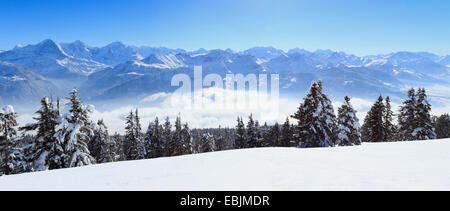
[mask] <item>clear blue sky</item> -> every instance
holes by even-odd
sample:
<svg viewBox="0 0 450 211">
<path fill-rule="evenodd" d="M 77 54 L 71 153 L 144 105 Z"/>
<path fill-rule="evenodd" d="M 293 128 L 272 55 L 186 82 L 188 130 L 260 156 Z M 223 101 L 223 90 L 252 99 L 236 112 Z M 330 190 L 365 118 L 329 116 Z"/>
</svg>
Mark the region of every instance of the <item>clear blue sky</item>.
<svg viewBox="0 0 450 211">
<path fill-rule="evenodd" d="M 161 46 L 191 50 L 202 47 L 207 49 L 228 48 L 240 50 L 255 46 L 272 46 L 284 49 L 299 47 L 309 50 L 329 49 L 362 55 L 403 51 L 428 51 L 443 55 L 450 54 L 450 1 L 446 0 L 266 0 L 50 0 L 0 0 L 0 49 L 5 50 L 13 48 L 17 43 L 32 44 L 47 38 L 60 42 L 81 40 L 93 46 L 102 46 L 114 41 L 122 41 L 129 44 L 138 45 Z"/>
</svg>

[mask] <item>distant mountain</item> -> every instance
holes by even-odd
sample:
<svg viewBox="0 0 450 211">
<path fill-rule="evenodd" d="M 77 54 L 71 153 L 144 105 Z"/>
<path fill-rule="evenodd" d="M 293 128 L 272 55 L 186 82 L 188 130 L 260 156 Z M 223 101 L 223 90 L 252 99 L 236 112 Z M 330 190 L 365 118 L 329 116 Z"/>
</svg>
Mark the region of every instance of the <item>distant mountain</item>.
<svg viewBox="0 0 450 211">
<path fill-rule="evenodd" d="M 446 67 L 450 68 L 450 55 L 446 55 L 448 56 L 442 58 L 439 62 L 441 65 L 445 65 Z"/>
<path fill-rule="evenodd" d="M 174 74 L 183 73 L 193 76 L 193 66 L 199 65 L 203 66 L 203 75 L 214 73 L 221 75 L 242 73 L 247 74 L 276 73 L 280 75 L 280 94 L 296 97 L 302 96 L 309 86 L 312 80 L 322 79 L 326 85 L 327 93 L 340 98 L 344 95 L 366 98 L 373 98 L 382 93 L 394 96 L 403 96 L 405 88 L 409 87 L 442 85 L 450 88 L 450 56 L 443 57 L 425 52 L 399 52 L 390 54 L 359 57 L 354 55 L 328 50 L 309 51 L 297 48 L 285 51 L 271 47 L 257 47 L 239 52 L 228 49 L 186 51 L 181 49 L 171 49 L 162 47 L 132 46 L 119 42 L 112 43 L 103 47 L 92 47 L 80 41 L 59 44 L 51 40 L 45 40 L 37 44 L 24 46 L 18 45 L 12 50 L 0 52 L 2 78 L 0 86 L 9 90 L 0 95 L 3 100 L 12 100 L 16 101 L 30 99 L 35 95 L 40 97 L 49 93 L 63 93 L 74 87 L 78 87 L 82 96 L 89 100 L 99 102 L 106 100 L 114 100 L 127 98 L 138 100 L 147 95 L 159 92 L 171 92 L 177 88 L 169 85 Z"/>
<path fill-rule="evenodd" d="M 48 96 L 52 95 L 56 96 L 63 93 L 59 93 L 57 87 L 53 85 L 51 81 L 47 80 L 43 77 L 31 71 L 24 68 L 10 63 L 0 62 L 0 105 L 26 102 L 29 103 L 35 103 L 43 96 Z"/>
<path fill-rule="evenodd" d="M 285 55 L 285 52 L 283 50 L 277 49 L 273 47 L 255 47 L 244 51 L 242 53 L 246 55 L 251 55 L 259 59 L 264 62 L 270 61 L 272 59 L 278 57 L 282 55 Z"/>
<path fill-rule="evenodd" d="M 12 50 L 0 53 L 0 61 L 7 62 L 25 67 L 49 79 L 66 79 L 83 78 L 97 70 L 106 68 L 107 65 L 79 57 L 70 56 L 62 49 L 60 45 L 52 40 L 48 39 L 41 42 L 35 45 L 20 46 L 15 48 Z"/>
</svg>

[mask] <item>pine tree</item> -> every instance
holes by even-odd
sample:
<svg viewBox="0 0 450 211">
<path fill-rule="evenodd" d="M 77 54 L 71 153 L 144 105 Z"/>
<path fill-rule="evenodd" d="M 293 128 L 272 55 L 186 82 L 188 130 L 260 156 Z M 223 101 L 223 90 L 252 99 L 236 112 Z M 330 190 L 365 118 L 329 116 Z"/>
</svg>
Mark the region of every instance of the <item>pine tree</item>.
<svg viewBox="0 0 450 211">
<path fill-rule="evenodd" d="M 436 134 L 434 131 L 430 113 L 431 111 L 431 106 L 428 101 L 425 89 L 421 88 L 423 89 L 418 89 L 417 94 L 417 99 L 415 115 L 416 121 L 416 127 L 412 135 L 415 136 L 415 140 L 423 140 L 436 139 Z"/>
<path fill-rule="evenodd" d="M 113 141 L 114 143 L 114 152 L 115 156 L 114 160 L 117 161 L 124 161 L 126 160 L 125 147 L 125 142 L 124 137 L 119 134 L 116 132 L 115 134 L 111 136 L 112 143 Z"/>
<path fill-rule="evenodd" d="M 286 120 L 282 126 L 281 131 L 281 135 L 278 147 L 290 147 L 292 143 L 293 140 L 294 142 L 294 134 L 288 117 L 287 116 Z M 295 143 L 296 146 L 298 146 L 298 143 Z"/>
<path fill-rule="evenodd" d="M 383 101 L 383 96 L 382 98 L 381 94 L 375 103 L 367 114 L 365 118 L 364 124 L 362 128 L 363 128 L 364 132 L 363 131 L 364 137 L 367 138 L 363 141 L 370 142 L 385 142 L 386 138 L 383 118 L 385 111 L 385 107 Z"/>
<path fill-rule="evenodd" d="M 345 98 L 345 102 L 338 110 L 338 129 L 339 129 L 337 145 L 342 146 L 346 146 L 361 145 L 361 135 L 359 129 L 359 121 L 356 116 L 356 112 L 350 103 L 350 99 L 347 95 Z"/>
<path fill-rule="evenodd" d="M 32 171 L 41 171 L 49 169 L 56 169 L 63 168 L 62 157 L 64 153 L 63 147 L 55 137 L 56 131 L 56 125 L 58 124 L 59 112 L 54 106 L 53 102 L 46 97 L 41 100 L 41 108 L 35 113 L 39 116 L 32 118 L 38 122 L 31 124 L 29 124 L 21 128 L 22 131 L 37 131 L 34 141 L 25 148 L 27 160 L 32 166 Z"/>
<path fill-rule="evenodd" d="M 92 156 L 95 158 L 97 163 L 104 163 L 111 162 L 115 161 L 116 156 L 115 149 L 115 142 L 111 140 L 108 131 L 107 127 L 105 124 L 103 120 L 99 120 L 94 130 L 94 136 L 92 140 L 89 145 L 89 148 Z"/>
<path fill-rule="evenodd" d="M 215 145 L 214 141 L 214 137 L 210 134 L 206 132 L 206 133 L 203 134 L 201 140 L 200 152 L 202 153 L 211 152 L 213 151 L 213 146 Z"/>
<path fill-rule="evenodd" d="M 0 112 L 0 169 L 0 175 L 5 174 L 7 175 L 21 173 L 25 171 L 26 163 L 22 148 L 20 146 L 20 142 L 21 140 L 17 138 L 17 131 L 15 127 L 19 125 L 16 120 L 17 116 L 12 106 L 5 106 Z"/>
<path fill-rule="evenodd" d="M 385 136 L 384 140 L 389 141 L 396 141 L 397 137 L 397 129 L 393 122 L 393 120 L 394 114 L 391 108 L 390 98 L 388 95 L 385 99 L 385 111 L 383 115 L 383 125 L 385 132 Z"/>
<path fill-rule="evenodd" d="M 170 147 L 170 152 L 168 156 L 173 156 L 182 155 L 184 150 L 182 138 L 182 128 L 181 117 L 179 116 L 177 116 L 175 122 L 175 129 L 170 140 L 169 149 Z"/>
<path fill-rule="evenodd" d="M 164 156 L 163 142 L 162 133 L 163 129 L 159 122 L 159 121 L 158 117 L 156 117 L 153 123 L 150 123 L 146 134 L 146 140 L 145 138 L 147 149 L 147 158 L 156 158 Z"/>
<path fill-rule="evenodd" d="M 438 139 L 449 138 L 450 138 L 450 115 L 448 114 L 444 114 L 437 118 L 434 124 L 435 131 Z"/>
<path fill-rule="evenodd" d="M 95 159 L 91 156 L 88 148 L 88 144 L 93 134 L 93 127 L 91 122 L 89 119 L 89 113 L 91 113 L 93 109 L 89 106 L 83 104 L 78 97 L 78 93 L 76 89 L 73 89 L 67 105 L 70 107 L 69 113 L 63 116 L 58 119 L 58 124 L 55 129 L 56 129 L 55 137 L 59 144 L 63 145 L 64 152 L 61 157 L 61 160 L 65 168 L 89 165 L 95 163 Z"/>
<path fill-rule="evenodd" d="M 414 89 L 410 89 L 408 92 L 408 99 L 404 101 L 402 107 L 401 105 L 400 111 L 398 116 L 399 132 L 399 136 L 402 141 L 415 140 L 416 136 L 412 134 L 417 127 L 416 116 L 417 107 L 417 103 L 416 94 Z"/>
<path fill-rule="evenodd" d="M 280 127 L 277 121 L 272 127 L 268 130 L 266 143 L 268 143 L 268 146 L 273 147 L 278 147 L 282 145 L 281 142 L 281 132 Z"/>
<path fill-rule="evenodd" d="M 246 135 L 245 137 L 246 141 L 246 146 L 249 148 L 253 148 L 258 146 L 257 128 L 255 126 L 255 122 L 254 122 L 252 114 L 249 117 L 249 119 L 246 128 Z"/>
<path fill-rule="evenodd" d="M 181 131 L 182 150 L 182 154 L 192 154 L 192 138 L 189 127 L 187 123 L 185 123 Z"/>
<path fill-rule="evenodd" d="M 163 127 L 162 136 L 162 140 L 164 152 L 164 156 L 170 156 L 172 155 L 173 147 L 171 146 L 172 142 L 172 126 L 170 122 L 169 117 L 166 117 Z"/>
<path fill-rule="evenodd" d="M 235 148 L 238 149 L 242 149 L 247 147 L 246 142 L 246 134 L 245 127 L 243 122 L 242 117 L 238 117 L 237 122 L 235 138 Z"/>
<path fill-rule="evenodd" d="M 145 159 L 146 154 L 145 145 L 145 144 L 140 134 L 141 132 L 138 113 L 136 109 L 136 113 L 134 114 L 132 110 L 126 118 L 126 124 L 125 145 L 126 143 L 125 148 L 126 148 L 125 153 L 128 161 L 129 160 L 134 160 Z"/>
<path fill-rule="evenodd" d="M 316 147 L 328 147 L 333 146 L 337 140 L 337 135 L 336 137 L 337 130 L 336 119 L 331 101 L 323 92 L 322 81 L 317 82 L 313 81 L 309 92 L 305 98 L 303 103 L 301 103 L 297 112 L 291 117 L 298 120 L 298 124 L 297 128 L 298 132 L 296 135 L 299 143 L 299 147 L 303 148 Z"/>
</svg>

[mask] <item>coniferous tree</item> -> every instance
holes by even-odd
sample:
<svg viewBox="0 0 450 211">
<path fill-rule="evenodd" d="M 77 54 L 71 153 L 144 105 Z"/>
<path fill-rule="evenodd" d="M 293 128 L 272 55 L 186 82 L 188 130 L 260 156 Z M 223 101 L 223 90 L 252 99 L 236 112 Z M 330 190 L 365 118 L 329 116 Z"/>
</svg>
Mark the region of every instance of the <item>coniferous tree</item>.
<svg viewBox="0 0 450 211">
<path fill-rule="evenodd" d="M 203 153 L 208 152 L 212 152 L 213 150 L 213 146 L 215 145 L 214 141 L 214 137 L 210 134 L 206 132 L 206 133 L 203 134 L 201 140 L 200 152 Z"/>
<path fill-rule="evenodd" d="M 63 155 L 61 156 L 61 160 L 65 168 L 89 165 L 95 163 L 95 159 L 91 156 L 88 148 L 88 144 L 93 135 L 93 125 L 89 118 L 89 114 L 93 111 L 93 107 L 83 104 L 78 97 L 78 93 L 76 89 L 73 89 L 70 94 L 69 102 L 67 104 L 70 108 L 69 113 L 59 118 L 55 136 L 59 144 L 63 145 Z"/>
<path fill-rule="evenodd" d="M 159 120 L 157 116 L 154 121 L 154 122 L 149 124 L 148 129 L 146 135 L 147 155 L 147 158 L 156 158 L 164 156 L 163 142 L 162 133 L 163 129 L 159 122 Z"/>
<path fill-rule="evenodd" d="M 344 104 L 338 109 L 338 129 L 339 129 L 337 145 L 342 146 L 346 146 L 361 145 L 361 135 L 359 129 L 359 121 L 356 116 L 356 112 L 350 103 L 350 98 L 346 95 Z"/>
<path fill-rule="evenodd" d="M 187 123 L 185 123 L 181 131 L 181 135 L 182 149 L 182 154 L 192 154 L 192 138 L 189 127 Z"/>
<path fill-rule="evenodd" d="M 146 158 L 153 158 L 154 150 L 155 150 L 153 146 L 153 134 L 155 129 L 155 125 L 154 122 L 150 122 L 147 128 L 147 130 L 144 136 L 144 141 L 146 149 Z"/>
<path fill-rule="evenodd" d="M 220 125 L 219 128 L 217 132 L 216 144 L 216 148 L 215 151 L 221 151 L 229 149 L 229 145 L 228 145 L 230 141 L 226 139 L 230 138 L 229 137 L 227 132 L 228 128 L 222 128 Z"/>
<path fill-rule="evenodd" d="M 425 89 L 423 87 L 422 89 L 418 89 L 417 94 L 417 99 L 415 115 L 416 121 L 416 127 L 412 135 L 415 136 L 415 140 L 423 140 L 436 139 L 436 134 L 434 130 L 431 118 L 431 106 L 428 101 Z"/>
<path fill-rule="evenodd" d="M 39 116 L 32 118 L 38 122 L 31 124 L 29 124 L 21 128 L 22 131 L 36 131 L 36 135 L 33 140 L 34 141 L 24 148 L 27 159 L 31 166 L 31 171 L 41 171 L 49 169 L 56 169 L 64 167 L 61 159 L 64 152 L 63 147 L 55 137 L 56 131 L 56 125 L 58 124 L 59 112 L 54 106 L 53 102 L 46 97 L 41 100 L 41 108 L 35 113 Z"/>
<path fill-rule="evenodd" d="M 169 145 L 170 151 L 168 156 L 173 156 L 182 155 L 184 150 L 182 136 L 182 128 L 181 117 L 179 116 L 177 116 L 175 122 L 175 129 L 173 132 Z"/>
<path fill-rule="evenodd" d="M 323 93 L 322 81 L 317 82 L 313 81 L 309 92 L 305 98 L 303 103 L 301 103 L 297 112 L 291 117 L 298 120 L 298 124 L 297 128 L 298 134 L 296 134 L 297 141 L 299 142 L 299 147 L 303 148 L 316 147 L 328 147 L 333 146 L 337 140 L 337 130 L 336 119 L 330 99 Z"/>
<path fill-rule="evenodd" d="M 365 118 L 364 124 L 362 128 L 364 130 L 363 134 L 366 142 L 386 142 L 385 138 L 386 138 L 383 118 L 385 111 L 385 107 L 383 101 L 383 97 L 380 95 L 378 99 L 367 114 Z"/>
<path fill-rule="evenodd" d="M 138 113 L 134 114 L 131 110 L 129 114 L 126 118 L 126 128 L 125 141 L 125 152 L 127 160 L 135 160 L 144 159 L 146 154 L 145 146 L 144 142 L 140 136 L 140 128 Z"/>
<path fill-rule="evenodd" d="M 266 143 L 270 143 L 268 145 L 272 147 L 279 147 L 282 145 L 281 142 L 281 132 L 280 127 L 277 121 L 272 127 L 268 130 Z"/>
<path fill-rule="evenodd" d="M 116 148 L 115 143 L 110 137 L 108 131 L 107 127 L 102 119 L 97 122 L 96 128 L 94 130 L 94 136 L 90 144 L 89 143 L 91 155 L 95 158 L 97 163 L 104 163 L 111 162 L 115 161 L 116 156 L 115 149 Z"/>
<path fill-rule="evenodd" d="M 242 117 L 238 117 L 237 122 L 235 138 L 235 148 L 238 149 L 242 149 L 247 147 L 246 142 L 246 134 L 245 127 L 243 122 Z"/>
<path fill-rule="evenodd" d="M 400 111 L 398 117 L 399 131 L 399 138 L 403 141 L 413 140 L 416 138 L 413 134 L 414 131 L 417 127 L 416 117 L 417 105 L 417 101 L 416 94 L 414 89 L 410 89 L 408 92 L 408 99 L 404 101 L 402 107 L 401 105 Z"/>
<path fill-rule="evenodd" d="M 384 124 L 385 136 L 384 140 L 389 141 L 396 141 L 397 137 L 397 127 L 394 125 L 393 120 L 394 114 L 391 107 L 390 98 L 388 95 L 385 99 L 385 111 L 383 117 Z"/>
<path fill-rule="evenodd" d="M 279 143 L 280 144 L 276 146 L 283 147 L 290 147 L 294 138 L 294 134 L 288 117 L 287 116 L 286 120 L 282 126 L 281 131 L 281 135 Z M 298 146 L 298 142 L 293 145 Z"/>
<path fill-rule="evenodd" d="M 164 156 L 171 156 L 172 154 L 172 145 L 171 147 L 172 141 L 172 126 L 168 117 L 167 116 L 163 126 L 162 136 L 163 144 Z"/>
<path fill-rule="evenodd" d="M 449 138 L 450 138 L 450 115 L 448 114 L 444 114 L 437 118 L 434 124 L 435 131 L 438 139 Z"/>
<path fill-rule="evenodd" d="M 249 148 L 253 148 L 258 146 L 258 143 L 257 130 L 255 126 L 255 122 L 253 119 L 252 113 L 249 117 L 249 119 L 246 128 L 246 135 L 245 137 L 246 141 L 246 146 Z"/>
<path fill-rule="evenodd" d="M 12 106 L 5 106 L 0 112 L 0 171 L 0 175 L 5 174 L 7 175 L 21 173 L 25 171 L 26 163 L 25 157 L 22 149 L 20 146 L 20 141 L 22 140 L 17 138 L 17 131 L 15 127 L 18 126 L 17 119 L 16 121 L 17 115 Z"/>
<path fill-rule="evenodd" d="M 116 132 L 112 137 L 111 135 L 111 139 L 114 143 L 115 151 L 114 149 L 115 155 L 115 161 L 124 161 L 126 160 L 125 147 L 126 146 L 125 141 L 123 136 L 122 136 Z"/>
</svg>

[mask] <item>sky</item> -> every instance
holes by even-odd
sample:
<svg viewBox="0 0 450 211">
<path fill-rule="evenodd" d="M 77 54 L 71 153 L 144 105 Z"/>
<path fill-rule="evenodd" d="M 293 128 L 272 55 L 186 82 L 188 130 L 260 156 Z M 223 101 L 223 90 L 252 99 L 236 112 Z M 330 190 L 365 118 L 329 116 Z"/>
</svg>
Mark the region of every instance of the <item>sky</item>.
<svg viewBox="0 0 450 211">
<path fill-rule="evenodd" d="M 49 38 L 59 42 L 69 42 L 81 40 L 92 46 L 103 46 L 115 41 L 120 41 L 132 45 L 160 46 L 190 50 L 201 48 L 242 50 L 257 46 L 271 46 L 285 50 L 296 48 L 302 48 L 307 50 L 328 49 L 360 55 L 366 55 L 405 51 L 426 51 L 442 55 L 450 54 L 450 1 L 446 0 L 265 0 L 38 0 L 0 0 L 0 50 L 9 50 L 19 43 L 26 44 L 33 44 Z"/>
</svg>

